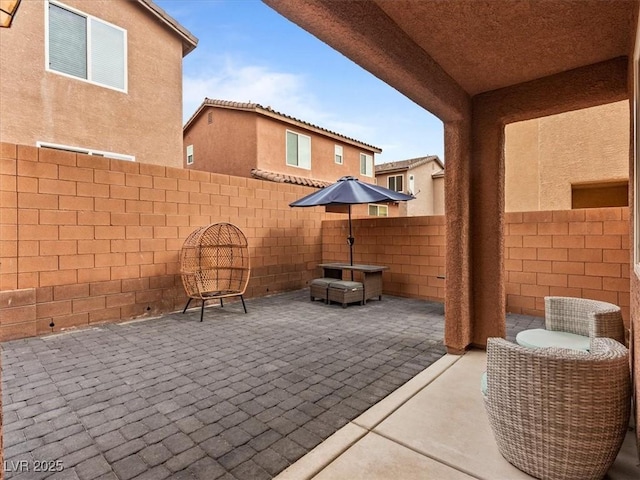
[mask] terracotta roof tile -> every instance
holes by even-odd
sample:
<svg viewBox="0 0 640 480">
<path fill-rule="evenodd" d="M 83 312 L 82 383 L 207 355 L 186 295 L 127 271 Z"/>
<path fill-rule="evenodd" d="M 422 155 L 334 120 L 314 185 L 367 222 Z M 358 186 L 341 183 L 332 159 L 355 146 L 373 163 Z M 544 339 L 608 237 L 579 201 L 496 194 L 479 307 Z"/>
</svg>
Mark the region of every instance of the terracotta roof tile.
<svg viewBox="0 0 640 480">
<path fill-rule="evenodd" d="M 251 174 L 254 178 L 281 183 L 286 183 L 309 186 L 317 188 L 325 188 L 333 183 L 318 180 L 278 173 L 257 169 L 252 169 Z"/>
<path fill-rule="evenodd" d="M 430 161 L 436 161 L 444 169 L 444 165 L 437 155 L 429 155 L 431 156 L 419 157 L 400 161 L 396 161 L 379 164 L 375 166 L 375 174 L 393 171 L 408 170 L 429 162 Z"/>
<path fill-rule="evenodd" d="M 374 146 L 332 131 L 277 111 L 268 106 L 262 106 L 261 104 L 248 102 L 239 102 L 224 100 L 205 98 L 201 105 L 186 123 L 184 127 L 185 131 L 196 117 L 208 106 L 213 107 L 233 109 L 237 110 L 254 111 L 260 114 L 277 118 L 291 124 L 298 124 L 304 127 L 319 131 L 329 136 L 335 137 L 351 143 L 357 144 L 377 153 L 383 152 L 380 148 Z"/>
</svg>

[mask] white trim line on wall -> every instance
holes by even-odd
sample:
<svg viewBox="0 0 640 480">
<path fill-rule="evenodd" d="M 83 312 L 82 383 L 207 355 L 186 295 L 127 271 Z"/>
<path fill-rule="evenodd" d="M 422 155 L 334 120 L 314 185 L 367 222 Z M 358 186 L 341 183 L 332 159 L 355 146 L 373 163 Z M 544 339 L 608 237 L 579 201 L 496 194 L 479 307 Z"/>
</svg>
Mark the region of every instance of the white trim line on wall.
<svg viewBox="0 0 640 480">
<path fill-rule="evenodd" d="M 92 149 L 71 146 L 46 142 L 37 141 L 36 146 L 40 148 L 47 148 L 91 155 L 120 160 L 131 161 L 135 161 L 135 156 L 130 155 Z"/>
</svg>

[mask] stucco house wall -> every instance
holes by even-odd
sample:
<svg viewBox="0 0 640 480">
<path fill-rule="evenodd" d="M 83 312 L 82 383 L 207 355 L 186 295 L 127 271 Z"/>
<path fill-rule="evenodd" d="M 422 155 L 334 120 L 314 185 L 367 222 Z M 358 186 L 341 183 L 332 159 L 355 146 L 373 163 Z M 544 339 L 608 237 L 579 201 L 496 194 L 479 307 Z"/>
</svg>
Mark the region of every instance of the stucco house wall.
<svg viewBox="0 0 640 480">
<path fill-rule="evenodd" d="M 558 210 L 572 208 L 572 184 L 628 181 L 629 147 L 629 101 L 624 101 L 508 124 L 505 128 L 505 210 L 512 211 Z"/>
<path fill-rule="evenodd" d="M 434 174 L 442 171 L 442 163 L 434 158 L 423 163 L 418 162 L 411 164 L 414 159 L 407 161 L 393 162 L 376 166 L 376 180 L 378 185 L 389 188 L 389 177 L 402 176 L 403 192 L 415 195 L 416 199 L 408 202 L 401 203 L 399 207 L 400 216 L 411 216 L 444 215 L 444 179 L 438 177 L 434 178 Z M 406 164 L 403 168 L 394 169 L 390 166 L 397 163 L 401 165 Z M 411 188 L 410 177 L 414 177 L 413 188 Z"/>
<path fill-rule="evenodd" d="M 244 177 L 252 177 L 251 170 L 257 169 L 274 173 L 332 183 L 342 176 L 350 175 L 369 183 L 374 183 L 374 174 L 367 176 L 360 173 L 360 153 L 371 156 L 373 162 L 380 149 L 358 141 L 293 118 L 257 104 L 206 99 L 184 127 L 184 143 L 183 156 L 185 168 L 195 169 Z M 311 169 L 289 165 L 286 161 L 286 131 L 308 136 L 311 140 Z M 335 163 L 335 145 L 342 147 L 343 164 Z M 187 163 L 187 148 L 191 144 L 193 148 L 194 160 L 192 164 Z"/>
<path fill-rule="evenodd" d="M 10 29 L 0 29 L 0 83 L 2 87 L 2 100 L 0 104 L 0 137 L 1 141 L 35 146 L 39 142 L 82 148 L 133 156 L 136 161 L 174 166 L 182 166 L 182 76 L 183 38 L 149 11 L 142 3 L 124 0 L 65 0 L 60 6 L 74 9 L 125 29 L 127 41 L 127 89 L 123 92 L 45 69 L 46 34 L 45 15 L 49 3 L 44 1 L 24 1 Z"/>
<path fill-rule="evenodd" d="M 184 133 L 184 148 L 182 153 L 185 168 L 246 177 L 252 168 L 256 168 L 257 146 L 257 119 L 255 115 L 245 111 L 219 109 L 211 112 L 211 117 L 206 114 L 199 116 Z M 186 148 L 189 144 L 193 146 L 193 164 L 186 164 Z"/>
</svg>

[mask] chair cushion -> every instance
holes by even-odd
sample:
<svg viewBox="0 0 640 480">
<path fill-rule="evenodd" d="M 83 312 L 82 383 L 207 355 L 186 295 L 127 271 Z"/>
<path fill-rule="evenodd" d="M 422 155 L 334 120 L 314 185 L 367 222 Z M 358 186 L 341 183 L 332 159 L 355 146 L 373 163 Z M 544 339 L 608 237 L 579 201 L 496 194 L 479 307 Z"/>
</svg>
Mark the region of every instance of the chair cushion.
<svg viewBox="0 0 640 480">
<path fill-rule="evenodd" d="M 519 332 L 516 337 L 516 341 L 519 345 L 530 348 L 550 348 L 548 347 L 565 348 L 575 350 L 589 351 L 590 347 L 590 341 L 589 337 L 566 332 L 541 329 L 530 329 Z"/>
<path fill-rule="evenodd" d="M 487 377 L 487 373 L 486 371 L 482 374 L 480 383 L 481 387 L 481 390 L 482 394 L 486 396 L 487 394 L 488 388 Z"/>
<path fill-rule="evenodd" d="M 329 288 L 350 291 L 358 290 L 363 289 L 363 284 L 360 282 L 348 281 L 340 280 L 336 281 L 335 279 L 329 284 Z"/>
</svg>

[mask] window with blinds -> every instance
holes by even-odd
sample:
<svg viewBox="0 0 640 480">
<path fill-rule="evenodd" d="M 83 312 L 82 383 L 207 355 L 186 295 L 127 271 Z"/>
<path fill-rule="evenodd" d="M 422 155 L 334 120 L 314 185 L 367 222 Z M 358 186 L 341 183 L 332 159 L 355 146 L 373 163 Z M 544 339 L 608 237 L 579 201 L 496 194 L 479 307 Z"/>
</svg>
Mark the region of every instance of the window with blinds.
<svg viewBox="0 0 640 480">
<path fill-rule="evenodd" d="M 126 73 L 126 30 L 54 2 L 48 2 L 48 40 L 47 47 L 48 69 L 60 73 L 123 91 L 127 90 Z"/>
</svg>

